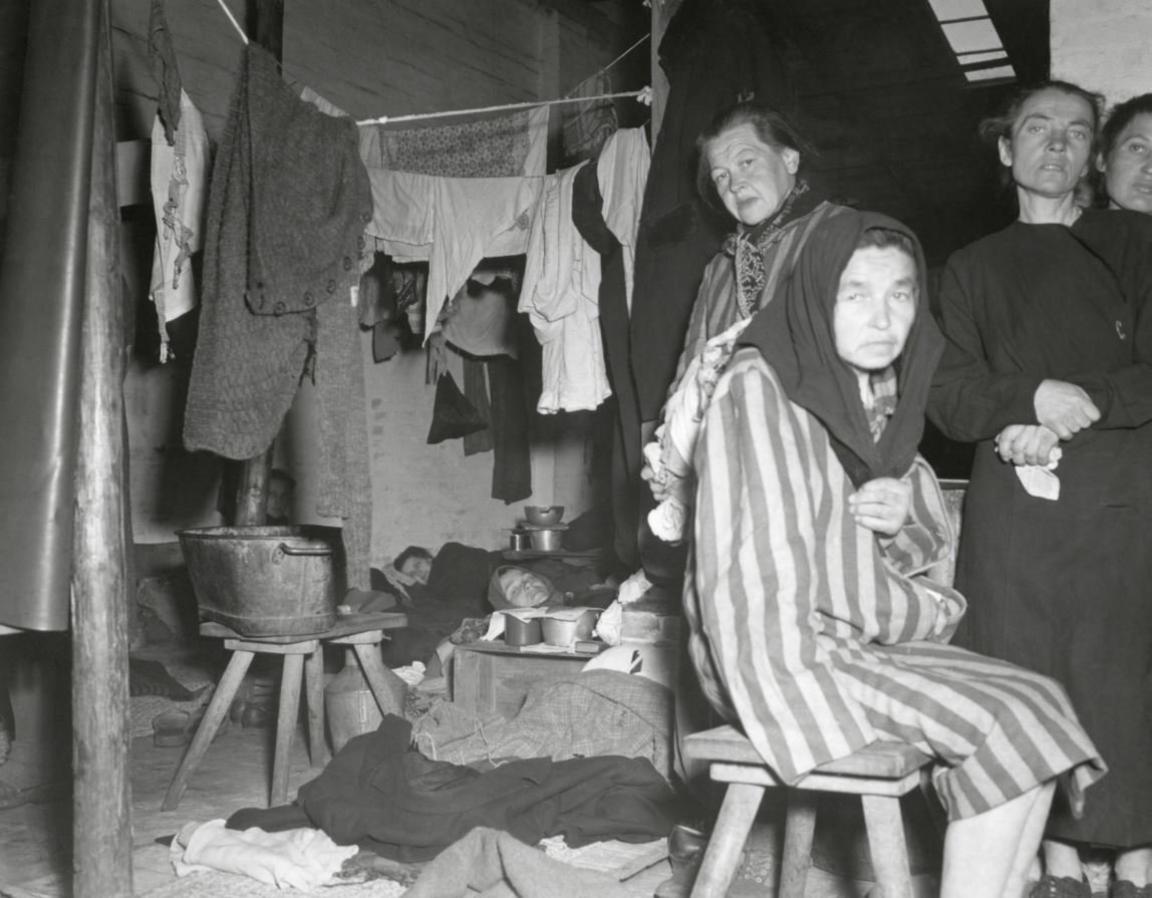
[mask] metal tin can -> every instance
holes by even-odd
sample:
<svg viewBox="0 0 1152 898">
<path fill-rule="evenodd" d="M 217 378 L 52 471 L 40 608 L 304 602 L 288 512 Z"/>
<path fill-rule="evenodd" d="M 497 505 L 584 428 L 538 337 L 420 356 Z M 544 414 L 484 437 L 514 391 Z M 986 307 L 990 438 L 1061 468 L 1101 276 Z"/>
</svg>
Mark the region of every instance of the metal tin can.
<svg viewBox="0 0 1152 898">
<path fill-rule="evenodd" d="M 514 530 L 511 534 L 510 546 L 513 551 L 524 551 L 529 549 L 529 536 L 527 532 Z"/>
</svg>

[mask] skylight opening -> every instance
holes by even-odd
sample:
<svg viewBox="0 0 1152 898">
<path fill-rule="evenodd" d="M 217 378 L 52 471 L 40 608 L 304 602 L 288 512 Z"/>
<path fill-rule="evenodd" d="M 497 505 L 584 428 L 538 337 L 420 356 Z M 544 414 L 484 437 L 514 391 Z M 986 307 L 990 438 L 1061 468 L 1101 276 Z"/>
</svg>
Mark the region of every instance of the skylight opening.
<svg viewBox="0 0 1152 898">
<path fill-rule="evenodd" d="M 969 83 L 1014 79 L 1016 75 L 994 24 L 988 14 L 983 0 L 928 0 L 960 67 Z"/>
</svg>

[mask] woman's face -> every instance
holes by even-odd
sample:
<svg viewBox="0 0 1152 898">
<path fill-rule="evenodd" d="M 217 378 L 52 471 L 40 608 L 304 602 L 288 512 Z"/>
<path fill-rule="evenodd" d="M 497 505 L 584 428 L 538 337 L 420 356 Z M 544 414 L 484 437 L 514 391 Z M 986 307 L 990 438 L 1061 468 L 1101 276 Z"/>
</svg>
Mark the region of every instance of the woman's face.
<svg viewBox="0 0 1152 898">
<path fill-rule="evenodd" d="M 915 261 L 901 248 L 868 246 L 855 251 L 840 277 L 833 315 L 834 340 L 838 355 L 856 371 L 862 373 L 882 370 L 894 362 L 902 352 L 915 317 L 918 301 L 918 281 Z"/>
<path fill-rule="evenodd" d="M 1025 101 L 1013 125 L 1010 138 L 999 138 L 999 153 L 1001 162 L 1010 168 L 1018 189 L 1046 197 L 1061 198 L 1072 193 L 1087 170 L 1094 133 L 1094 113 L 1088 102 L 1082 97 L 1053 88 L 1048 88 L 1034 94 Z"/>
<path fill-rule="evenodd" d="M 400 572 L 423 584 L 427 585 L 430 575 L 432 562 L 430 558 L 418 555 L 414 555 L 406 559 L 400 568 Z"/>
<path fill-rule="evenodd" d="M 1138 113 L 1117 137 L 1112 150 L 1102 161 L 1101 169 L 1104 173 L 1107 192 L 1112 207 L 1152 214 L 1152 113 Z"/>
<path fill-rule="evenodd" d="M 705 154 L 713 185 L 726 209 L 741 223 L 751 226 L 761 223 L 776 213 L 793 187 L 799 163 L 799 152 L 787 147 L 778 149 L 762 141 L 751 123 L 742 123 L 722 132 L 705 145 Z"/>
</svg>

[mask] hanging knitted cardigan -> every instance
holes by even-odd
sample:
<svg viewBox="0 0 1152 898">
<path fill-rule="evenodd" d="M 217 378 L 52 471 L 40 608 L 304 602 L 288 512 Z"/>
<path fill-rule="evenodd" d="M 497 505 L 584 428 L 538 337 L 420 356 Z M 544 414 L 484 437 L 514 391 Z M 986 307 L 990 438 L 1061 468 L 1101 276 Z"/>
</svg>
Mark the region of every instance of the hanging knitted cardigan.
<svg viewBox="0 0 1152 898">
<path fill-rule="evenodd" d="M 293 399 L 316 337 L 316 307 L 328 300 L 348 303 L 349 289 L 359 278 L 359 242 L 372 213 L 371 187 L 359 156 L 357 128 L 351 119 L 330 117 L 297 97 L 283 82 L 273 57 L 253 43 L 247 47 L 211 179 L 207 216 L 201 319 L 185 414 L 184 441 L 188 450 L 206 449 L 232 459 L 254 458 L 270 446 Z"/>
</svg>

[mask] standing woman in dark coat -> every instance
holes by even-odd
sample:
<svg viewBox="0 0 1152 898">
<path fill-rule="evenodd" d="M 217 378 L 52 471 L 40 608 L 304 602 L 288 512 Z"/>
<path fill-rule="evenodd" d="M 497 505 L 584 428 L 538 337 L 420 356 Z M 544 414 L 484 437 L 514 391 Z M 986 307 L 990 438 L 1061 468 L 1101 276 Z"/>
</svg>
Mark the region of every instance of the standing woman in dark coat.
<svg viewBox="0 0 1152 898">
<path fill-rule="evenodd" d="M 1145 311 L 1152 296 L 1152 218 L 1132 212 L 1082 209 L 1077 194 L 1091 161 L 1099 110 L 1097 96 L 1062 81 L 1020 91 L 1002 116 L 985 126 L 1014 182 L 1020 212 L 1017 222 L 953 254 L 942 277 L 938 313 L 947 342 L 929 402 L 929 416 L 951 438 L 979 443 L 965 503 L 956 585 L 970 600 L 967 629 L 958 637 L 967 647 L 1048 674 L 1061 682 L 1111 771 L 1088 799 L 1085 816 L 1078 820 L 1054 805 L 1043 848 L 1046 873 L 1033 896 L 1090 896 L 1076 852 L 1079 845 L 1108 846 L 1116 851 L 1114 896 L 1148 896 L 1152 839 L 1152 463 L 1152 314 Z"/>
</svg>

